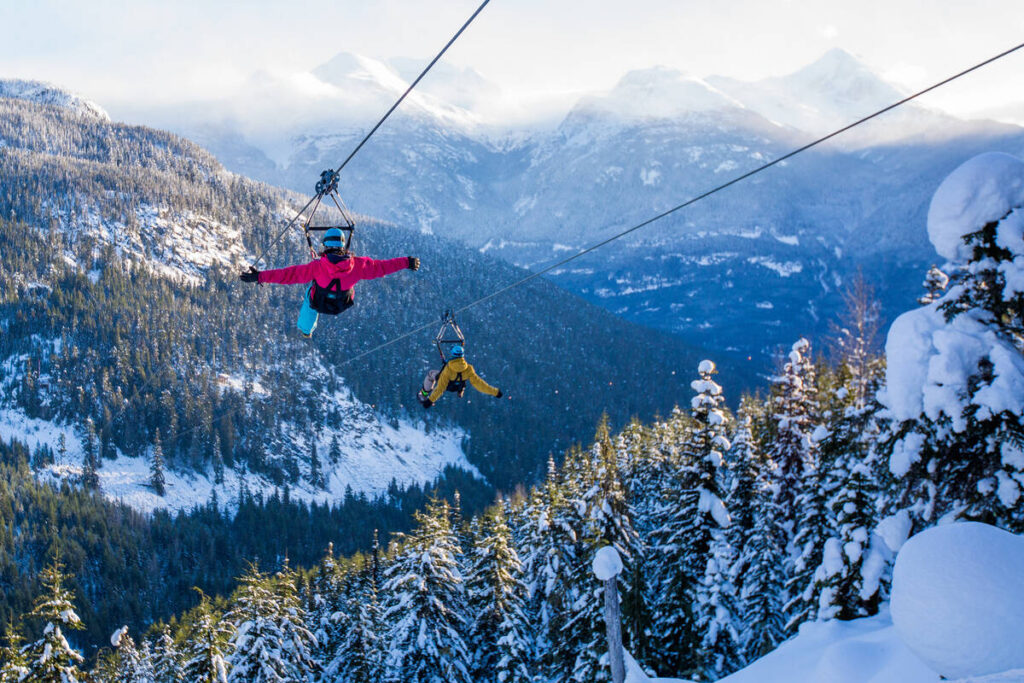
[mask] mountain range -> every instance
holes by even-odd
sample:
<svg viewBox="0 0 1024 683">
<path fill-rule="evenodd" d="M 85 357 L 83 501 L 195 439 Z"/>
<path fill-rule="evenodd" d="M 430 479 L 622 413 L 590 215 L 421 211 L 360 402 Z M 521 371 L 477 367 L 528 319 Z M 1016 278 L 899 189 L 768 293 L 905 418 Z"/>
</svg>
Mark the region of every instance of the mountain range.
<svg viewBox="0 0 1024 683">
<path fill-rule="evenodd" d="M 524 120 L 516 103 L 474 71 L 449 67 L 432 74 L 343 172 L 343 192 L 354 209 L 461 242 L 529 269 L 547 266 L 906 96 L 846 51 L 835 49 L 796 73 L 749 83 L 717 76 L 699 78 L 662 66 L 627 73 L 611 91 L 582 96 L 559 120 Z M 941 178 L 969 156 L 992 148 L 1019 154 L 1024 148 L 1024 128 L 988 120 L 961 120 L 922 103 L 911 103 L 554 272 L 553 282 L 627 319 L 675 334 L 694 345 L 719 349 L 747 359 L 756 372 L 770 372 L 775 352 L 801 334 L 824 337 L 842 302 L 842 292 L 859 272 L 874 286 L 886 317 L 906 308 L 927 267 L 939 260 L 926 240 L 924 219 L 928 200 Z M 171 127 L 205 145 L 230 169 L 305 193 L 323 168 L 336 166 L 422 64 L 416 60 L 377 60 L 343 53 L 302 77 L 250 89 L 243 102 L 221 102 L 178 115 Z M 263 113 L 274 107 L 291 108 L 272 125 Z M 310 96 L 296 94 L 299 80 Z"/>
</svg>

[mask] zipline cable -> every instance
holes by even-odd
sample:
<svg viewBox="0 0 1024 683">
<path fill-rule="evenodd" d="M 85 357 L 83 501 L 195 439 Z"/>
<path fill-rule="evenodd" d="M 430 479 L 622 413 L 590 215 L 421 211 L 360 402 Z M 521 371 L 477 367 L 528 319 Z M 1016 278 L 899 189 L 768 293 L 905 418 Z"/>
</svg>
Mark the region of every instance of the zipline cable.
<svg viewBox="0 0 1024 683">
<path fill-rule="evenodd" d="M 860 119 L 739 176 L 612 236 L 510 284 L 454 310 L 458 314 L 524 284 L 632 233 L 781 163 L 915 99 L 1024 48 L 1024 42 L 1011 48 Z M 346 360 L 341 365 L 353 362 L 430 327 L 435 323 L 428 323 Z"/>
<path fill-rule="evenodd" d="M 645 227 L 740 182 L 760 173 L 789 159 L 930 92 L 1024 48 L 1024 42 L 962 71 L 813 141 L 667 210 L 559 261 L 453 310 L 453 314 L 458 314 L 507 292 Z M 432 327 L 436 326 L 437 322 L 429 322 L 338 363 L 336 367 L 347 365 Z M 199 429 L 198 425 L 179 434 L 167 443 L 173 443 L 182 437 Z M 240 412 L 242 408 L 222 414 L 213 420 L 210 424 Z"/>
<path fill-rule="evenodd" d="M 484 0 L 473 13 L 435 56 L 415 79 L 337 168 L 332 170 L 335 176 L 340 173 L 398 107 L 471 24 L 489 3 L 491 0 Z M 254 269 L 271 249 L 279 242 L 284 235 L 313 202 L 316 196 L 309 201 L 264 250 L 252 265 Z"/>
</svg>

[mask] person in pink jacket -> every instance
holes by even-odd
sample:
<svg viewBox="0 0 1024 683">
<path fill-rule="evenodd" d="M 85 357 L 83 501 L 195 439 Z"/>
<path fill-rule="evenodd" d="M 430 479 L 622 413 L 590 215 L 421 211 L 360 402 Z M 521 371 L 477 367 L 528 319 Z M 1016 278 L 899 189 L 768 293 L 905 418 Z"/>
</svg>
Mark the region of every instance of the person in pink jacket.
<svg viewBox="0 0 1024 683">
<path fill-rule="evenodd" d="M 298 319 L 298 327 L 304 336 L 310 337 L 316 327 L 320 313 L 335 315 L 354 305 L 354 285 L 361 280 L 380 278 L 404 269 L 419 270 L 419 259 L 415 257 L 405 257 L 383 260 L 352 256 L 344 249 L 342 231 L 336 228 L 326 231 L 323 242 L 325 248 L 320 258 L 307 263 L 283 268 L 260 271 L 253 267 L 239 275 L 242 281 L 252 283 L 300 284 L 309 283 Z"/>
</svg>

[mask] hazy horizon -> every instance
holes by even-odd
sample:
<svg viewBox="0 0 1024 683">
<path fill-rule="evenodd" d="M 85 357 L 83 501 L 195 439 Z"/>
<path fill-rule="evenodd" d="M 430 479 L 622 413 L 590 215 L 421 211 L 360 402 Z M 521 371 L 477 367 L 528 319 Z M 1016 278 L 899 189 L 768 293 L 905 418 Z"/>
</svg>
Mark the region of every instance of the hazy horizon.
<svg viewBox="0 0 1024 683">
<path fill-rule="evenodd" d="M 841 0 L 735 0 L 714 3 L 640 0 L 626 8 L 610 0 L 568 0 L 556 4 L 524 0 L 514 5 L 493 0 L 445 57 L 446 65 L 473 69 L 517 100 L 544 106 L 582 92 L 609 90 L 628 70 L 663 65 L 700 77 L 715 75 L 750 81 L 789 73 L 807 65 L 835 46 L 853 53 L 886 80 L 908 89 L 921 88 L 1012 46 L 1024 37 L 1024 9 L 1018 0 L 979 0 L 970 6 L 950 0 L 867 0 L 854 6 Z M 351 52 L 382 60 L 401 57 L 430 58 L 477 6 L 477 0 L 450 0 L 438 6 L 402 0 L 368 3 L 345 0 L 328 6 L 280 0 L 254 0 L 242 8 L 221 2 L 185 0 L 171 4 L 145 0 L 105 0 L 91 4 L 45 0 L 6 7 L 0 34 L 0 77 L 48 81 L 95 101 L 113 113 L 149 110 L 230 97 L 246 88 L 259 73 L 298 80 L 340 52 Z M 961 115 L 1024 103 L 1024 55 L 1016 54 L 931 95 L 922 103 Z"/>
</svg>

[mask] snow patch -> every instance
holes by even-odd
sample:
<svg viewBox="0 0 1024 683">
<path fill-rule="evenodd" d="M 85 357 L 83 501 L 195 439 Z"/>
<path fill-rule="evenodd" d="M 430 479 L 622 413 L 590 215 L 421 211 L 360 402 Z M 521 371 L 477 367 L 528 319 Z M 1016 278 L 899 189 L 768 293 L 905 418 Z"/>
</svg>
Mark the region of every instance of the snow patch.
<svg viewBox="0 0 1024 683">
<path fill-rule="evenodd" d="M 747 258 L 747 262 L 755 265 L 759 265 L 775 272 L 780 276 L 785 278 L 803 271 L 803 265 L 798 262 L 789 261 L 780 263 L 769 257 L 761 256 L 756 256 Z"/>
</svg>

